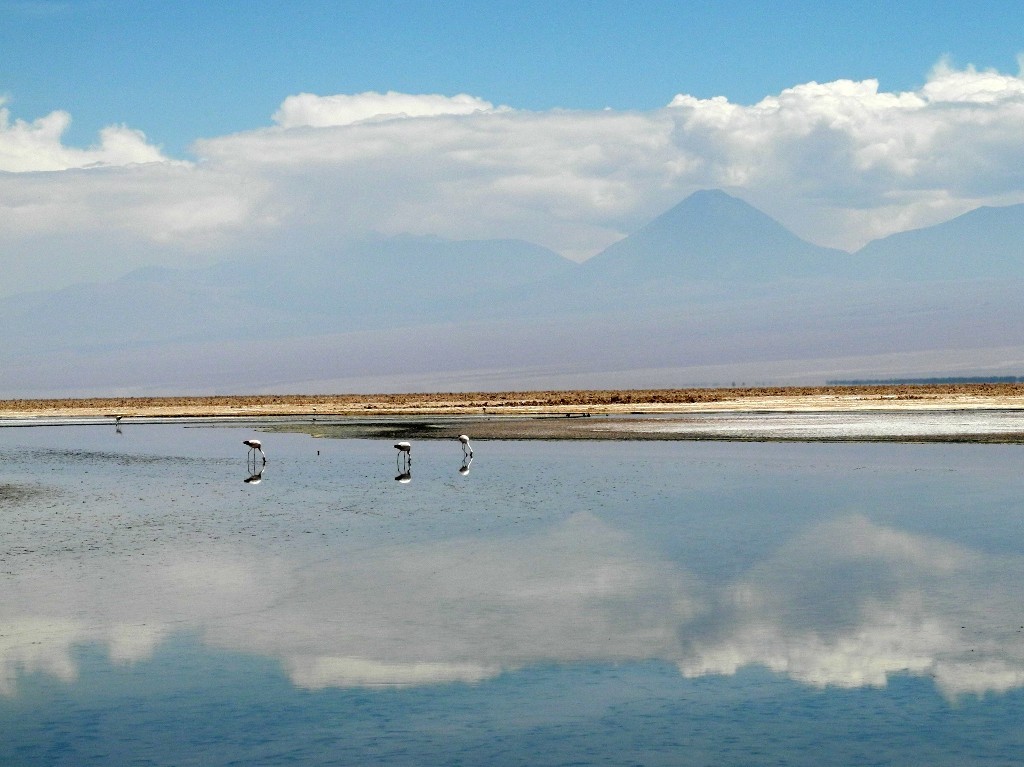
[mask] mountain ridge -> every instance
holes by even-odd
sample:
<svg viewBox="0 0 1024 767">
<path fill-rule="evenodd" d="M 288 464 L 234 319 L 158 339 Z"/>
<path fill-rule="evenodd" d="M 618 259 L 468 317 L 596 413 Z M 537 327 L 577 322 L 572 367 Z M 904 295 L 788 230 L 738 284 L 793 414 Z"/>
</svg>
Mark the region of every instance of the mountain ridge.
<svg viewBox="0 0 1024 767">
<path fill-rule="evenodd" d="M 908 280 L 943 279 L 1024 278 L 1024 204 L 997 207 L 983 206 L 946 221 L 931 226 L 896 233 L 869 243 L 854 254 L 857 275 Z"/>
<path fill-rule="evenodd" d="M 404 376 L 451 381 L 450 370 L 486 370 L 494 387 L 529 375 L 558 381 L 603 370 L 623 381 L 634 371 L 664 368 L 692 370 L 755 365 L 797 370 L 809 358 L 827 378 L 862 377 L 863 369 L 827 369 L 825 360 L 927 354 L 991 356 L 990 367 L 956 371 L 1009 373 L 1005 348 L 1024 347 L 1024 314 L 1018 302 L 1024 280 L 1024 206 L 980 209 L 939 225 L 883 238 L 853 255 L 808 243 L 750 204 L 719 190 L 695 193 L 582 265 L 538 245 L 514 240 L 457 241 L 409 236 L 364 241 L 339 252 L 269 244 L 263 252 L 199 269 L 142 268 L 112 281 L 0 298 L 0 396 L 25 396 L 34 391 L 119 390 L 150 391 L 159 386 L 243 388 L 315 380 L 390 381 L 388 388 L 401 388 Z M 871 375 L 940 374 L 946 371 L 893 369 L 872 370 Z"/>
</svg>

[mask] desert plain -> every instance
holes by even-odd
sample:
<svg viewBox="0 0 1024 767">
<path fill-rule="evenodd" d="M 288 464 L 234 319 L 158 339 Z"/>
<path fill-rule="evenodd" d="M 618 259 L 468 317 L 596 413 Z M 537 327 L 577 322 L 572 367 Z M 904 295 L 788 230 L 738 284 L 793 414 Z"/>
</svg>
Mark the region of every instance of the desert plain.
<svg viewBox="0 0 1024 767">
<path fill-rule="evenodd" d="M 291 416 L 510 415 L 565 415 L 654 414 L 717 412 L 830 412 L 880 410 L 1001 410 L 1024 409 L 1024 383 L 982 383 L 974 384 L 947 384 L 655 389 L 422 393 L 392 394 L 277 394 L 46 399 L 0 399 L 0 419 L 133 417 L 174 418 Z"/>
</svg>

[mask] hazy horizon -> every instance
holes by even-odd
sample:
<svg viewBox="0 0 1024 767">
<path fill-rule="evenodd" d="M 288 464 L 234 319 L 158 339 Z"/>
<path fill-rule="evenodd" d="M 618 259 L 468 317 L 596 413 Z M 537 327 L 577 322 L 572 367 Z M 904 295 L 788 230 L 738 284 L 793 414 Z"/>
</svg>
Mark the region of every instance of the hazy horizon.
<svg viewBox="0 0 1024 767">
<path fill-rule="evenodd" d="M 1024 203 L 1022 47 L 1013 31 L 1023 26 L 1024 9 L 983 1 L 970 29 L 959 23 L 963 9 L 953 3 L 861 4 L 853 9 L 745 2 L 689 9 L 670 2 L 469 3 L 305 4 L 301 8 L 267 1 L 229 8 L 191 2 L 142 10 L 125 0 L 0 2 L 0 49 L 8 55 L 0 82 L 0 309 L 7 337 L 0 346 L 2 397 L 41 391 L 196 391 L 377 383 L 391 391 L 413 380 L 444 387 L 589 380 L 688 385 L 724 380 L 813 382 L 838 377 L 1018 374 L 1023 360 L 1019 310 L 1008 296 L 1023 261 L 1016 207 Z M 704 190 L 723 190 L 732 201 L 687 217 L 677 207 Z M 875 282 L 872 287 L 796 288 L 790 282 L 818 276 Z M 555 274 L 573 263 L 588 265 L 585 281 Z M 642 232 L 666 216 L 657 251 Z M 301 347 L 308 358 L 286 362 Z"/>
</svg>

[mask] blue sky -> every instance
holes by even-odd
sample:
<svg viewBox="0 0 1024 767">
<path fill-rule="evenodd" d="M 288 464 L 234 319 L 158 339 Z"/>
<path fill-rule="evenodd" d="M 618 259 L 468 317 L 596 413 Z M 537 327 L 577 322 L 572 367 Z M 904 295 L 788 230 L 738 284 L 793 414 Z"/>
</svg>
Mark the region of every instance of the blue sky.
<svg viewBox="0 0 1024 767">
<path fill-rule="evenodd" d="M 534 2 L 349 2 L 90 0 L 0 0 L 0 296 L 116 277 L 143 266 L 195 267 L 214 263 L 276 238 L 343 245 L 368 236 L 425 235 L 456 239 L 525 239 L 582 262 L 700 189 L 719 188 L 745 200 L 812 242 L 851 251 L 892 232 L 935 224 L 980 206 L 1024 203 L 1024 4 L 1016 2 L 933 2 L 821 4 L 817 2 Z"/>
<path fill-rule="evenodd" d="M 245 1 L 209 2 L 0 0 L 0 90 L 13 117 L 31 120 L 55 110 L 66 110 L 74 119 L 64 136 L 68 145 L 89 146 L 103 126 L 127 123 L 174 157 L 184 156 L 192 140 L 262 127 L 285 97 L 305 91 L 322 95 L 392 90 L 407 93 L 468 94 L 523 110 L 582 109 L 650 110 L 665 106 L 677 92 L 704 98 L 721 95 L 735 103 L 750 104 L 801 82 L 876 78 L 887 92 L 919 88 L 939 58 L 948 57 L 953 64 L 1016 72 L 1016 56 L 1024 47 L 1024 5 L 1018 2 L 856 2 L 569 2 L 408 2 Z"/>
</svg>

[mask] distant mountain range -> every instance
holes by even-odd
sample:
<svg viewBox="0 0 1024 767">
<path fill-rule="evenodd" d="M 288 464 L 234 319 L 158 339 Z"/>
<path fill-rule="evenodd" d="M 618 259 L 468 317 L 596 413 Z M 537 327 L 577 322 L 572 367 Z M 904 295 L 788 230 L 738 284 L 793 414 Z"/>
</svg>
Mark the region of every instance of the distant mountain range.
<svg viewBox="0 0 1024 767">
<path fill-rule="evenodd" d="M 978 209 L 944 224 L 883 238 L 853 254 L 809 244 L 754 207 L 719 190 L 696 193 L 582 265 L 523 241 L 456 241 L 408 236 L 360 243 L 342 251 L 269 249 L 198 270 L 143 269 L 116 280 L 0 299 L 0 397 L 100 393 L 467 389 L 727 384 L 736 376 L 755 382 L 811 382 L 840 378 L 1016 374 L 1024 371 L 1024 312 L 1019 305 L 1024 276 L 1024 205 Z"/>
</svg>

